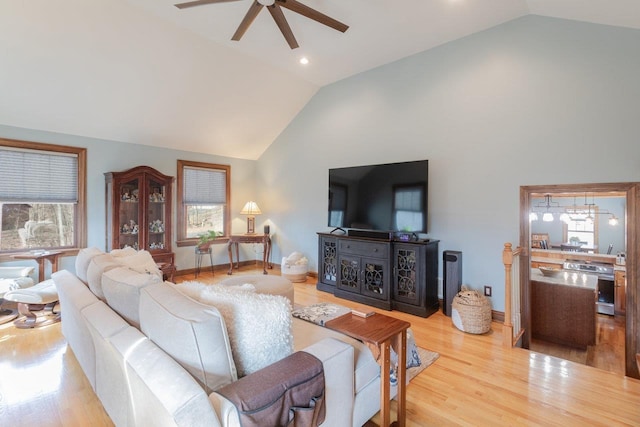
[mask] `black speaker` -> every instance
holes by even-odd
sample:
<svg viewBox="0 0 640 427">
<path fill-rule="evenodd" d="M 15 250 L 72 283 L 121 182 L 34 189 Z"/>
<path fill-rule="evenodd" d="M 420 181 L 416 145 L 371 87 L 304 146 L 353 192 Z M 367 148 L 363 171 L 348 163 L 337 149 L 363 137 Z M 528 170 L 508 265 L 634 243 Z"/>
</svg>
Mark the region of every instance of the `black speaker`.
<svg viewBox="0 0 640 427">
<path fill-rule="evenodd" d="M 462 283 L 462 252 L 446 250 L 447 251 L 443 251 L 443 313 L 448 316 L 451 316 L 453 299 L 458 292 L 460 291 Z"/>
<path fill-rule="evenodd" d="M 264 233 L 265 235 L 269 235 L 270 233 L 270 225 L 264 225 Z"/>
</svg>

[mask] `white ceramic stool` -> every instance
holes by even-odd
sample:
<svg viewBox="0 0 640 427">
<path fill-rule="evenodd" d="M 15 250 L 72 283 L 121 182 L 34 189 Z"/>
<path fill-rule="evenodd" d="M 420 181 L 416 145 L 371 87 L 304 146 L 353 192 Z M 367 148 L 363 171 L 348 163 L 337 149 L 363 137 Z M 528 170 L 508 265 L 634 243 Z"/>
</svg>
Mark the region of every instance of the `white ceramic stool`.
<svg viewBox="0 0 640 427">
<path fill-rule="evenodd" d="M 12 290 L 8 292 L 4 295 L 4 299 L 18 303 L 18 310 L 21 316 L 14 321 L 14 325 L 19 328 L 32 328 L 44 326 L 60 321 L 60 313 L 54 311 L 55 307 L 58 302 L 59 297 L 53 279 L 48 279 L 29 288 Z M 45 313 L 37 314 L 31 310 L 30 305 L 44 306 Z"/>
<path fill-rule="evenodd" d="M 293 307 L 294 301 L 294 288 L 292 282 L 282 276 L 268 275 L 242 275 L 240 276 L 234 276 L 220 282 L 220 285 L 229 286 L 239 286 L 247 283 L 253 285 L 257 293 L 283 296 L 289 299 Z"/>
</svg>

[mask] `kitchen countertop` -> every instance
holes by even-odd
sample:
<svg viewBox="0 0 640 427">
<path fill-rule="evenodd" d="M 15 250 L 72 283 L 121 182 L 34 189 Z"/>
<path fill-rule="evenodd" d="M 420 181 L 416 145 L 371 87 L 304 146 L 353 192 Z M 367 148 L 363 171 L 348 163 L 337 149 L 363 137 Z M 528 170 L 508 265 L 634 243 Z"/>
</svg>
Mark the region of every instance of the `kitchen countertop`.
<svg viewBox="0 0 640 427">
<path fill-rule="evenodd" d="M 595 290 L 597 289 L 598 279 L 596 275 L 577 272 L 564 271 L 555 277 L 544 276 L 538 268 L 532 268 L 530 274 L 530 280 L 539 282 L 583 288 Z"/>
</svg>

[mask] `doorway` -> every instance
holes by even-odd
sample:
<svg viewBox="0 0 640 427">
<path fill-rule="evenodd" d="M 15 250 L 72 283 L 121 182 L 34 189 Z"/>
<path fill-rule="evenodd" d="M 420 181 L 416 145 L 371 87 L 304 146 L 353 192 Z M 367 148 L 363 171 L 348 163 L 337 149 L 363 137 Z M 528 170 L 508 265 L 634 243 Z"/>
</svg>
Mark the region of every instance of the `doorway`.
<svg viewBox="0 0 640 427">
<path fill-rule="evenodd" d="M 638 209 L 640 205 L 638 198 L 640 191 L 640 183 L 605 183 L 603 184 L 581 184 L 526 186 L 520 188 L 520 245 L 523 249 L 520 268 L 522 292 L 522 314 L 525 331 L 522 342 L 524 348 L 531 348 L 532 343 L 531 330 L 531 286 L 530 282 L 531 268 L 534 252 L 532 241 L 537 246 L 537 240 L 532 239 L 532 223 L 529 215 L 535 207 L 539 205 L 540 197 L 547 195 L 558 198 L 572 198 L 582 194 L 617 195 L 625 200 L 624 224 L 626 230 L 624 240 L 624 249 L 620 248 L 616 251 L 626 250 L 626 315 L 621 326 L 624 330 L 624 374 L 640 379 L 634 356 L 640 351 L 639 347 L 637 318 L 638 312 L 638 264 L 637 258 L 640 227 L 638 223 Z M 608 248 L 609 243 L 607 238 L 606 242 L 598 242 L 598 246 L 602 245 Z M 602 322 L 602 327 L 607 327 L 607 322 Z M 592 204 L 587 200 L 586 206 Z M 564 249 L 557 248 L 559 253 Z M 543 207 L 551 205 L 547 202 Z M 556 243 L 566 243 L 561 241 Z"/>
</svg>

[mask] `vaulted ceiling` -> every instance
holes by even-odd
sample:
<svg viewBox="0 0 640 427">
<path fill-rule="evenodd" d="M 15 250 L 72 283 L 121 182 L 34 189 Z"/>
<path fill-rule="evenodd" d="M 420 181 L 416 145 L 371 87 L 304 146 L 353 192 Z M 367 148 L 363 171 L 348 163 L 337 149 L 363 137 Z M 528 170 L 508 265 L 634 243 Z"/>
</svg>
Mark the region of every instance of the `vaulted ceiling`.
<svg viewBox="0 0 640 427">
<path fill-rule="evenodd" d="M 640 1 L 630 0 L 298 0 L 307 5 L 350 26 L 344 34 L 283 8 L 284 14 L 300 46 L 292 51 L 269 13 L 261 11 L 239 42 L 230 40 L 254 0 L 239 0 L 184 9 L 175 8 L 176 0 L 3 0 L 0 5 L 0 124 L 19 127 L 256 160 L 293 119 L 320 87 L 353 75 L 523 16 L 533 14 L 640 29 Z M 302 56 L 309 58 L 307 66 L 298 62 Z"/>
</svg>

